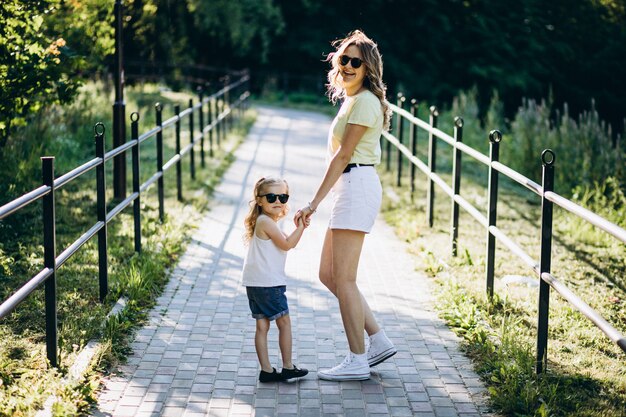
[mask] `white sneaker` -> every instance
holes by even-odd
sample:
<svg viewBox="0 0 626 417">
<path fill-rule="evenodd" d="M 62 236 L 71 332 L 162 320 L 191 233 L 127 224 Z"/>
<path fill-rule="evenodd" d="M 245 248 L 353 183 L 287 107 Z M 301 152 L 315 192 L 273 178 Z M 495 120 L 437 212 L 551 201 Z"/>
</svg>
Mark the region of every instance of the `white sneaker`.
<svg viewBox="0 0 626 417">
<path fill-rule="evenodd" d="M 367 352 L 367 359 L 370 367 L 376 366 L 391 357 L 397 353 L 397 350 L 394 345 L 384 332 L 384 330 L 380 330 L 380 334 L 376 333 L 375 337 L 370 338 L 370 343 Z"/>
<path fill-rule="evenodd" d="M 350 351 L 346 356 L 342 363 L 332 368 L 318 371 L 318 378 L 325 380 L 334 381 L 359 380 L 365 380 L 370 378 L 370 368 L 367 362 L 365 361 L 359 363 Z"/>
</svg>

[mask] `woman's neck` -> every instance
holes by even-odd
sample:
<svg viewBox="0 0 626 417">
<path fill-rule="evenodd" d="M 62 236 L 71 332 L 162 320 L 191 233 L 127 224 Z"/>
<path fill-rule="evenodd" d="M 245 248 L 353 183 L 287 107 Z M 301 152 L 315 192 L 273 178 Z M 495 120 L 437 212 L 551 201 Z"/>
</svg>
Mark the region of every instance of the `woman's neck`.
<svg viewBox="0 0 626 417">
<path fill-rule="evenodd" d="M 365 90 L 366 89 L 362 84 L 359 86 L 355 86 L 354 88 L 350 88 L 345 90 L 346 94 L 346 96 L 351 97 L 349 96 L 354 96 Z"/>
</svg>

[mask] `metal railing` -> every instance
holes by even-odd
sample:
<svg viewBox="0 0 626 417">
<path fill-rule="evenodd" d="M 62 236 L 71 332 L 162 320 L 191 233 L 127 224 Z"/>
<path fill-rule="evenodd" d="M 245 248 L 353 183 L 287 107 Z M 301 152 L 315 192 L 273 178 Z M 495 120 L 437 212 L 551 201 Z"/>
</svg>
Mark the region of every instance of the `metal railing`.
<svg viewBox="0 0 626 417">
<path fill-rule="evenodd" d="M 131 140 L 105 153 L 105 129 L 102 123 L 95 124 L 95 158 L 55 179 L 54 157 L 42 157 L 43 184 L 34 190 L 0 207 L 0 220 L 41 199 L 42 200 L 44 265 L 40 271 L 0 305 L 0 319 L 8 315 L 35 290 L 45 283 L 46 346 L 47 358 L 52 366 L 58 366 L 58 353 L 56 271 L 75 253 L 94 236 L 98 236 L 99 290 L 100 302 L 104 301 L 108 291 L 107 226 L 118 214 L 132 204 L 134 224 L 134 247 L 136 252 L 141 252 L 141 195 L 156 182 L 158 190 L 159 217 L 162 222 L 165 216 L 164 199 L 164 174 L 172 165 L 176 167 L 177 199 L 183 200 L 182 160 L 188 153 L 191 178 L 195 179 L 195 149 L 200 147 L 200 167 L 205 167 L 206 150 L 212 158 L 215 147 L 219 147 L 228 130 L 232 128 L 236 117 L 240 118 L 247 105 L 250 94 L 248 88 L 250 76 L 244 73 L 240 78 L 207 97 L 201 95 L 196 105 L 191 98 L 187 109 L 181 111 L 179 104 L 175 106 L 175 115 L 166 121 L 162 121 L 162 106 L 156 103 L 156 126 L 147 132 L 140 135 L 138 129 L 139 113 L 131 114 Z M 97 222 L 59 254 L 57 255 L 56 240 L 55 192 L 60 188 L 94 169 L 96 174 Z M 107 212 L 105 170 L 105 163 L 128 150 L 132 152 L 132 194 L 118 203 L 111 211 Z M 154 137 L 156 142 L 157 154 L 156 171 L 148 180 L 140 184 L 140 172 L 139 145 Z M 170 160 L 163 162 L 163 132 L 172 126 L 175 130 L 176 153 Z M 181 128 L 185 117 L 188 122 L 190 143 L 181 149 Z M 205 139 L 208 135 L 208 150 L 205 146 Z M 194 115 L 200 117 L 196 125 Z M 205 125 L 205 108 L 207 117 Z"/>
<path fill-rule="evenodd" d="M 392 145 L 397 151 L 397 172 L 396 185 L 401 187 L 402 167 L 405 158 L 410 162 L 410 176 L 411 196 L 415 190 L 416 167 L 427 176 L 426 213 L 429 225 L 433 226 L 434 212 L 435 185 L 439 186 L 452 201 L 450 230 L 452 257 L 457 255 L 459 220 L 459 207 L 461 207 L 486 229 L 486 267 L 485 271 L 486 289 L 489 298 L 493 298 L 494 288 L 495 245 L 497 239 L 534 271 L 539 279 L 539 293 L 536 364 L 536 373 L 542 373 L 547 364 L 548 318 L 550 287 L 554 290 L 592 322 L 626 353 L 626 337 L 555 277 L 551 272 L 551 256 L 553 217 L 553 205 L 558 206 L 603 230 L 622 242 L 626 243 L 626 230 L 565 198 L 553 192 L 555 153 L 549 149 L 544 150 L 541 156 L 543 171 L 540 185 L 499 162 L 499 148 L 502 134 L 494 129 L 489 134 L 490 147 L 488 157 L 463 143 L 463 120 L 459 117 L 454 118 L 454 131 L 452 136 L 437 128 L 439 112 L 435 106 L 430 107 L 429 123 L 417 118 L 418 104 L 413 98 L 409 112 L 403 108 L 406 99 L 399 93 L 397 105 L 390 104 L 396 122 L 394 133 L 383 132 L 386 171 L 391 171 Z M 523 249 L 496 226 L 497 219 L 498 181 L 500 173 L 539 195 L 541 199 L 541 224 L 540 257 L 539 263 L 526 253 Z M 486 216 L 460 195 L 463 153 L 488 167 L 488 196 Z M 438 138 L 452 147 L 452 186 L 448 185 L 437 173 L 436 155 Z M 418 159 L 416 150 L 418 128 L 428 132 L 428 164 Z M 404 145 L 404 121 L 409 124 L 408 147 Z"/>
</svg>

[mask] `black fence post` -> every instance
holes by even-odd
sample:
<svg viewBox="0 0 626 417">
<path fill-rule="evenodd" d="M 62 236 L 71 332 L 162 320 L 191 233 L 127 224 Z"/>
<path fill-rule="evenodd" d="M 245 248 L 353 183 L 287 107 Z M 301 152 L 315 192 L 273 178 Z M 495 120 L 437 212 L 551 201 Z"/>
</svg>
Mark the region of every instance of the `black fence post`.
<svg viewBox="0 0 626 417">
<path fill-rule="evenodd" d="M 222 128 L 223 128 L 221 119 L 223 103 L 223 95 L 221 100 L 222 104 L 221 106 L 219 98 L 220 97 L 216 96 L 215 107 L 216 107 L 215 111 L 216 131 L 216 145 L 218 149 L 221 147 Z"/>
<path fill-rule="evenodd" d="M 497 219 L 498 180 L 498 171 L 492 167 L 493 162 L 499 161 L 499 147 L 502 136 L 501 132 L 497 130 L 493 130 L 489 133 L 490 149 L 489 153 L 490 161 L 488 180 L 488 220 L 486 258 L 486 284 L 487 294 L 489 299 L 493 299 L 494 289 L 495 257 L 496 241 L 495 237 L 488 228 L 492 227 L 496 227 Z"/>
<path fill-rule="evenodd" d="M 189 127 L 190 145 L 191 143 L 190 150 L 190 168 L 191 180 L 195 179 L 195 154 L 194 149 L 195 145 L 194 134 L 194 120 L 193 103 L 193 99 L 189 99 L 189 107 L 190 111 L 189 118 Z"/>
<path fill-rule="evenodd" d="M 540 268 L 539 273 L 540 281 L 539 292 L 537 338 L 537 347 L 536 370 L 537 374 L 541 374 L 547 365 L 547 353 L 549 310 L 550 286 L 542 277 L 542 273 L 550 273 L 551 265 L 552 220 L 553 216 L 553 203 L 545 197 L 546 192 L 553 191 L 554 187 L 554 169 L 555 155 L 552 150 L 547 149 L 542 152 L 542 163 L 543 167 L 542 180 L 542 200 L 541 233 Z"/>
<path fill-rule="evenodd" d="M 454 145 L 453 152 L 452 183 L 453 196 L 452 201 L 451 232 L 451 252 L 452 256 L 457 256 L 458 252 L 458 238 L 459 216 L 459 206 L 454 197 L 460 194 L 462 162 L 462 152 Z M 454 137 L 455 143 L 462 143 L 463 135 L 463 119 L 460 117 L 455 117 L 454 122 Z"/>
<path fill-rule="evenodd" d="M 209 158 L 214 156 L 213 144 L 214 132 L 215 128 L 216 127 L 212 126 L 213 120 L 213 112 L 214 100 L 210 98 L 209 97 L 208 108 L 208 124 L 210 128 L 209 129 Z"/>
<path fill-rule="evenodd" d="M 113 105 L 113 147 L 116 148 L 125 143 L 126 127 L 125 111 L 124 92 L 124 70 L 123 37 L 123 11 L 124 7 L 121 0 L 116 0 L 114 5 L 115 27 L 115 69 L 114 73 L 115 95 L 115 101 Z M 115 198 L 122 199 L 126 197 L 126 153 L 124 152 L 115 156 L 113 162 L 113 189 Z"/>
<path fill-rule="evenodd" d="M 96 167 L 97 209 L 97 221 L 104 223 L 98 232 L 98 235 L 99 295 L 100 302 L 104 301 L 108 293 L 108 275 L 107 238 L 106 205 L 106 193 L 105 152 L 104 138 L 105 128 L 102 123 L 98 123 L 94 126 L 95 138 L 95 154 L 101 161 Z"/>
<path fill-rule="evenodd" d="M 138 140 L 139 135 L 138 130 L 139 113 L 133 112 L 131 115 L 131 140 L 136 142 L 132 148 L 132 163 L 133 179 L 132 177 L 133 192 L 136 196 L 133 202 L 134 232 L 134 241 L 135 251 L 140 254 L 141 251 L 141 209 L 140 202 L 141 198 L 140 189 L 140 161 L 139 157 L 140 151 L 140 146 Z"/>
<path fill-rule="evenodd" d="M 160 103 L 156 103 L 155 107 L 156 113 L 156 125 L 161 129 L 156 133 L 156 138 L 157 173 L 161 173 L 157 181 L 157 190 L 159 206 L 159 218 L 162 223 L 165 219 L 164 200 L 164 182 L 163 159 L 163 147 L 162 106 Z"/>
<path fill-rule="evenodd" d="M 418 131 L 417 126 L 413 123 L 409 123 L 409 138 L 410 142 L 411 152 L 414 157 L 417 157 L 417 133 Z M 410 191 L 411 199 L 413 202 L 415 190 L 416 166 L 413 162 L 410 165 Z M 418 111 L 418 107 L 417 100 L 413 98 L 410 103 L 411 103 L 410 113 L 413 117 L 417 118 Z"/>
<path fill-rule="evenodd" d="M 204 134 L 204 109 L 203 94 L 203 90 L 199 87 L 199 101 L 200 105 L 199 112 L 199 122 L 200 142 L 200 146 L 201 168 L 205 168 L 206 164 L 205 160 L 204 139 L 205 135 Z"/>
<path fill-rule="evenodd" d="M 397 175 L 396 186 L 400 187 L 401 185 L 402 168 L 403 160 L 403 155 L 401 151 L 400 147 L 398 147 L 397 152 Z M 397 138 L 400 145 L 404 144 L 403 143 L 404 119 L 399 112 L 397 116 L 398 130 L 398 134 Z M 405 96 L 398 94 L 397 105 L 402 110 L 406 100 Z"/>
<path fill-rule="evenodd" d="M 224 110 L 229 112 L 228 116 L 225 118 L 224 122 L 225 133 L 224 137 L 226 137 L 226 133 L 230 130 L 232 120 L 232 116 L 230 104 L 230 86 L 229 88 L 230 80 L 230 76 L 226 75 L 224 78 L 224 86 L 225 90 L 224 95 Z"/>
<path fill-rule="evenodd" d="M 50 187 L 50 191 L 43 198 L 43 230 L 44 252 L 44 267 L 52 271 L 51 275 L 45 280 L 45 305 L 46 327 L 46 343 L 47 357 L 52 367 L 58 367 L 58 339 L 57 316 L 56 277 L 56 233 L 54 171 L 54 157 L 42 157 L 42 175 L 43 185 Z"/>
<path fill-rule="evenodd" d="M 428 181 L 427 196 L 427 214 L 429 227 L 432 227 L 434 222 L 434 209 L 435 187 L 434 181 L 429 177 Z M 428 162 L 429 172 L 434 173 L 436 172 L 436 151 L 437 145 L 436 138 L 431 131 L 429 133 L 429 151 Z M 435 106 L 430 106 L 430 124 L 433 129 L 437 127 L 437 124 L 439 113 Z"/>
<path fill-rule="evenodd" d="M 181 142 L 180 133 L 181 129 L 180 112 L 180 105 L 176 103 L 175 107 L 175 111 L 177 118 L 175 125 L 175 129 L 176 153 L 178 157 L 176 164 L 176 170 L 177 180 L 176 178 L 177 186 L 177 197 L 178 201 L 183 201 L 182 188 L 182 159 L 180 155 L 181 151 Z"/>
</svg>

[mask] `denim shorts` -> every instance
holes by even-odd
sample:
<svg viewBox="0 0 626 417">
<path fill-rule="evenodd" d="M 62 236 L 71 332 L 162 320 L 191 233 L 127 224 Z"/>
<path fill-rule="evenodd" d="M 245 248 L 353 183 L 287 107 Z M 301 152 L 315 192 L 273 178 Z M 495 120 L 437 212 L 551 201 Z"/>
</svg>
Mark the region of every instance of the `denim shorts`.
<svg viewBox="0 0 626 417">
<path fill-rule="evenodd" d="M 285 294 L 286 286 L 267 287 L 246 287 L 247 294 L 252 317 L 256 319 L 267 319 L 271 321 L 279 318 L 285 315 L 289 314 L 288 304 L 287 299 Z"/>
</svg>

